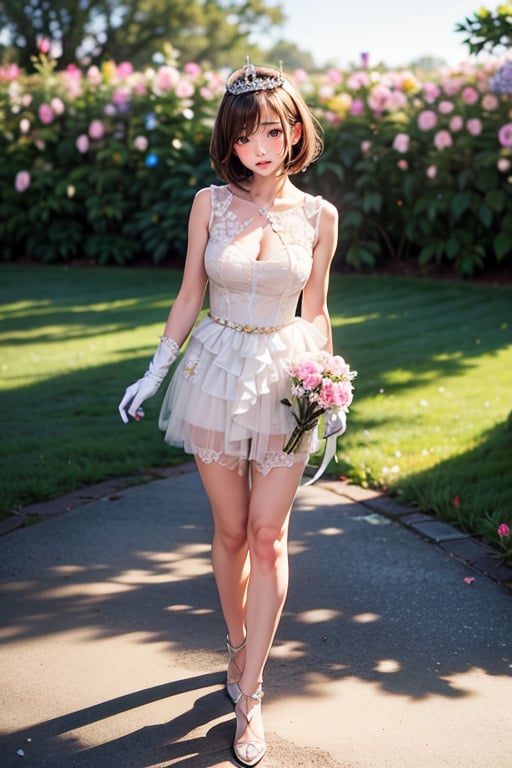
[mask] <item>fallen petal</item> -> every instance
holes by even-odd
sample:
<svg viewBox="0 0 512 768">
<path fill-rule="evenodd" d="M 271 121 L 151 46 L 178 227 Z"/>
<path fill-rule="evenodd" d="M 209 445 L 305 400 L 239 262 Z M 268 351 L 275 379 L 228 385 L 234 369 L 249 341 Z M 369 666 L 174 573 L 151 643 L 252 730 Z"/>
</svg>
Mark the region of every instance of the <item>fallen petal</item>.
<svg viewBox="0 0 512 768">
<path fill-rule="evenodd" d="M 475 581 L 475 577 L 469 576 L 468 576 L 464 578 L 464 582 L 467 584 L 471 584 Z"/>
</svg>

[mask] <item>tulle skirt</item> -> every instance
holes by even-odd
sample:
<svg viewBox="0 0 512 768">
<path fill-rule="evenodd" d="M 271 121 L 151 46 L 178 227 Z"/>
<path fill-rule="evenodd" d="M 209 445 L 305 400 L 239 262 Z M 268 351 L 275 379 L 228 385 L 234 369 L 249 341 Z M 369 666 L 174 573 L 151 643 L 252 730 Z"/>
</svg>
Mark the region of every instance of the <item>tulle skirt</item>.
<svg viewBox="0 0 512 768">
<path fill-rule="evenodd" d="M 185 352 L 173 375 L 162 404 L 159 419 L 159 426 L 167 443 L 180 447 L 208 463 L 214 461 L 233 469 L 240 469 L 249 461 L 253 462 L 257 470 L 266 474 L 275 466 L 291 466 L 295 461 L 305 462 L 309 454 L 316 449 L 315 434 L 310 434 L 295 454 L 284 454 L 283 448 L 295 425 L 289 408 L 280 401 L 290 396 L 289 364 L 309 352 L 314 353 L 324 346 L 325 339 L 313 325 L 300 318 L 294 318 L 290 323 L 271 333 L 250 333 L 223 326 L 206 317 L 196 327 Z"/>
</svg>

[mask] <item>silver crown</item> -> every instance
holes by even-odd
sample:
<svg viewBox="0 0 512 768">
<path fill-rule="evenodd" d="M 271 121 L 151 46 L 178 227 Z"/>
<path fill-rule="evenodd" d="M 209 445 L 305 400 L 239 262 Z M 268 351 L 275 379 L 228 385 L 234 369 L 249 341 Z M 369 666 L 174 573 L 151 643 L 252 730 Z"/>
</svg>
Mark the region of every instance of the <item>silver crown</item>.
<svg viewBox="0 0 512 768">
<path fill-rule="evenodd" d="M 241 68 L 231 73 L 226 82 L 226 91 L 233 95 L 237 95 L 264 90 L 272 90 L 283 85 L 285 81 L 282 72 L 273 68 L 259 67 L 259 74 L 256 67 L 250 63 L 250 59 L 247 55 L 245 65 Z"/>
</svg>

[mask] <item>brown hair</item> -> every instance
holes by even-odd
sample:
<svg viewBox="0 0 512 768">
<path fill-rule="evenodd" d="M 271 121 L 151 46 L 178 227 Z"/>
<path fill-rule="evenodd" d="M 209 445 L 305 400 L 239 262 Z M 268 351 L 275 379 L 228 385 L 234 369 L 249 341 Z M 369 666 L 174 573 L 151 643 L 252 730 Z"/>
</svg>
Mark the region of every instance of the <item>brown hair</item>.
<svg viewBox="0 0 512 768">
<path fill-rule="evenodd" d="M 223 96 L 214 125 L 210 148 L 210 153 L 213 169 L 221 180 L 237 185 L 251 178 L 251 172 L 245 168 L 233 151 L 235 140 L 242 135 L 249 135 L 257 130 L 263 111 L 267 108 L 277 115 L 284 131 L 285 139 L 285 162 L 284 169 L 287 174 L 293 175 L 305 170 L 320 154 L 323 149 L 323 142 L 321 136 L 321 127 L 298 91 L 287 78 L 283 76 L 284 83 L 276 88 L 251 91 L 235 95 L 227 92 Z M 296 144 L 291 143 L 291 130 L 296 123 L 300 123 L 302 127 L 301 136 Z M 257 74 L 268 75 L 269 67 L 255 67 Z"/>
</svg>

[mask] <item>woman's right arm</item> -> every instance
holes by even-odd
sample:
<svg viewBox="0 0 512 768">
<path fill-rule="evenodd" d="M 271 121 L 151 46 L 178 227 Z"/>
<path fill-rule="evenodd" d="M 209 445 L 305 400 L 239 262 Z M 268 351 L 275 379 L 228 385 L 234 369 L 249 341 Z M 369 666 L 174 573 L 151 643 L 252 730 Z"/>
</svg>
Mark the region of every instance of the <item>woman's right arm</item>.
<svg viewBox="0 0 512 768">
<path fill-rule="evenodd" d="M 191 209 L 188 227 L 188 241 L 187 252 L 182 282 L 177 296 L 171 308 L 164 331 L 164 336 L 174 339 L 180 347 L 188 336 L 196 321 L 203 304 L 207 283 L 207 277 L 204 264 L 204 255 L 208 239 L 208 229 L 211 207 L 211 193 L 209 187 L 199 191 L 195 196 Z"/>
<path fill-rule="evenodd" d="M 208 238 L 208 228 L 211 206 L 209 189 L 204 189 L 196 194 L 190 211 L 187 254 L 181 287 L 169 314 L 164 333 L 156 352 L 144 376 L 126 389 L 118 408 L 123 422 L 128 423 L 130 416 L 139 420 L 143 414 L 141 406 L 145 400 L 155 395 L 177 356 L 180 348 L 194 326 L 203 303 L 207 282 L 207 277 L 204 265 L 204 255 Z"/>
</svg>

